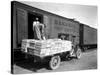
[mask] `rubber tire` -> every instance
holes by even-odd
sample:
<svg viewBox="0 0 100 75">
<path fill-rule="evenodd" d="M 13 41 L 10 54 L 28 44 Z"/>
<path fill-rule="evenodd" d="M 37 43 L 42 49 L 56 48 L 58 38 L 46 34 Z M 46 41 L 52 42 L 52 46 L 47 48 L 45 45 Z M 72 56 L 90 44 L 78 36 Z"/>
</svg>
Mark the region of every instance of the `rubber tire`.
<svg viewBox="0 0 100 75">
<path fill-rule="evenodd" d="M 79 48 L 77 48 L 76 54 L 76 58 L 79 59 L 81 58 L 81 49 Z"/>
<path fill-rule="evenodd" d="M 59 55 L 57 56 L 55 56 L 51 57 L 51 58 L 49 62 L 49 69 L 53 70 L 58 68 L 60 64 L 61 59 Z"/>
</svg>

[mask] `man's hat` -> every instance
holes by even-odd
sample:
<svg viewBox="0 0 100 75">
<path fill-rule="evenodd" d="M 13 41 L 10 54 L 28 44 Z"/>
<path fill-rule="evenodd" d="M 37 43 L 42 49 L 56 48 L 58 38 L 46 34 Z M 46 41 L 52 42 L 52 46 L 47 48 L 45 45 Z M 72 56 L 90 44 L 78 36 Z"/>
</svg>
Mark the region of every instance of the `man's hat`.
<svg viewBox="0 0 100 75">
<path fill-rule="evenodd" d="M 39 20 L 39 18 L 36 18 L 36 20 Z"/>
</svg>

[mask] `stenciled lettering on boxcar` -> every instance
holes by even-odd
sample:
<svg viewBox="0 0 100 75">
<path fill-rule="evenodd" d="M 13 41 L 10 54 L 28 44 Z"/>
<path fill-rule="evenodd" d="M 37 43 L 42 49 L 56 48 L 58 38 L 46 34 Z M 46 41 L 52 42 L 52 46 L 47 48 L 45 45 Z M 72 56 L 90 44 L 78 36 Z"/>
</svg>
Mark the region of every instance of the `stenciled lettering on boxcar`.
<svg viewBox="0 0 100 75">
<path fill-rule="evenodd" d="M 64 26 L 68 25 L 66 23 L 59 20 L 54 20 L 54 24 L 57 25 L 66 25 Z"/>
<path fill-rule="evenodd" d="M 55 25 L 58 25 L 70 27 L 75 27 L 71 24 L 72 23 L 68 21 L 68 23 L 64 21 L 55 19 L 54 22 Z"/>
<path fill-rule="evenodd" d="M 62 32 L 62 30 L 66 32 L 69 32 L 73 34 L 74 33 L 78 33 L 79 31 L 79 25 L 77 25 L 77 23 L 71 21 L 67 21 L 58 19 L 54 19 L 54 23 L 55 27 L 54 25 L 55 29 L 56 29 L 60 31 L 61 30 Z"/>
</svg>

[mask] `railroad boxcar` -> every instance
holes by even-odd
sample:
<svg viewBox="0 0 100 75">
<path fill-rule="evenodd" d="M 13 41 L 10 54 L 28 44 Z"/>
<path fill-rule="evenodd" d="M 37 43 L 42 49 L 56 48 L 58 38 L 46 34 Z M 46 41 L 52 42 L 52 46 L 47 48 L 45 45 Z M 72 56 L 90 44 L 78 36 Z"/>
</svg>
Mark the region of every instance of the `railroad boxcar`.
<svg viewBox="0 0 100 75">
<path fill-rule="evenodd" d="M 44 24 L 45 24 L 46 28 L 45 29 L 45 35 L 47 39 L 60 38 L 65 40 L 69 40 L 73 42 L 75 44 L 79 44 L 79 29 L 80 25 L 78 21 L 76 21 L 73 19 L 66 18 L 52 13 L 42 10 L 26 4 L 15 1 L 13 1 L 12 4 L 12 28 L 13 26 L 12 30 L 13 38 L 12 36 L 13 40 L 13 49 L 16 49 L 21 47 L 21 43 L 22 39 L 30 39 L 34 38 L 33 34 L 32 25 L 33 21 L 37 18 L 39 18 L 39 21 Z"/>
<path fill-rule="evenodd" d="M 92 48 L 97 48 L 97 29 L 91 27 L 87 25 L 83 24 L 80 23 L 80 45 L 83 50 L 84 50 Z"/>
<path fill-rule="evenodd" d="M 34 38 L 33 33 L 32 26 L 33 20 L 34 22 L 36 18 L 39 18 L 39 21 L 44 24 L 45 24 L 46 28 L 45 29 L 45 35 L 47 39 L 59 38 L 72 41 L 75 44 L 80 45 L 82 49 L 84 49 L 92 47 L 97 47 L 97 30 L 93 28 L 72 19 L 67 18 L 51 13 L 34 7 L 30 5 L 24 4 L 26 3 L 21 3 L 16 1 L 12 1 L 12 35 L 13 33 L 12 40 L 13 38 L 12 45 L 12 49 L 17 49 L 21 47 L 21 43 L 22 39 L 30 39 Z"/>
</svg>

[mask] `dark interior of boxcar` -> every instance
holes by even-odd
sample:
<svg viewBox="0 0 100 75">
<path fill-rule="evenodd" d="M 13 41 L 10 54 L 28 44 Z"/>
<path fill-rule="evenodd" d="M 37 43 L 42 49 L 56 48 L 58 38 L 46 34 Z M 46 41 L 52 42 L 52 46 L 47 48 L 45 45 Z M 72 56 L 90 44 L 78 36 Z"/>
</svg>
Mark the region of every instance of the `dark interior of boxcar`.
<svg viewBox="0 0 100 75">
<path fill-rule="evenodd" d="M 41 23 L 43 23 L 43 16 L 40 14 L 30 12 L 32 13 L 30 13 L 29 11 L 28 16 L 28 37 L 29 39 L 33 39 L 34 37 L 33 32 L 33 28 L 32 30 L 33 26 L 33 22 L 37 20 L 35 19 L 38 18 L 38 21 Z"/>
</svg>

